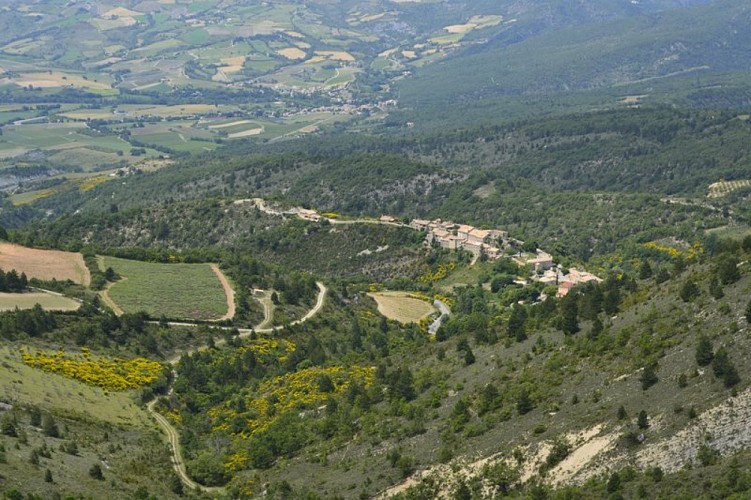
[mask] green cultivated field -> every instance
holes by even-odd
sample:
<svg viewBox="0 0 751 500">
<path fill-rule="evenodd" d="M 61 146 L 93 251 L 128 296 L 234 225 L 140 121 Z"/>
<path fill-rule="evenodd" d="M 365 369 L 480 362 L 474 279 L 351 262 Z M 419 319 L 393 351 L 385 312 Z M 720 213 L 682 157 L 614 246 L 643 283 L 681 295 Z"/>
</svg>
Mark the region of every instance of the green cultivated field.
<svg viewBox="0 0 751 500">
<path fill-rule="evenodd" d="M 165 264 L 144 262 L 108 257 L 104 257 L 104 267 L 112 267 L 123 279 L 113 285 L 108 292 L 110 299 L 126 313 L 144 311 L 155 317 L 163 315 L 170 318 L 201 319 L 217 319 L 227 313 L 227 299 L 221 283 L 208 264 Z"/>
</svg>

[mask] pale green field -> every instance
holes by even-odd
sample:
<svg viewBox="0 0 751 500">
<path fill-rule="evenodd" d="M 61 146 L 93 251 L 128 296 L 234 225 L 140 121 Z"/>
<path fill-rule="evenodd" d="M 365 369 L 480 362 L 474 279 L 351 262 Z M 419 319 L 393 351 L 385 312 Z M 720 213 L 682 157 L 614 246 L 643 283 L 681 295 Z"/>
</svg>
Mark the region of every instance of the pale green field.
<svg viewBox="0 0 751 500">
<path fill-rule="evenodd" d="M 388 318 L 404 324 L 411 323 L 415 323 L 435 312 L 435 308 L 429 303 L 423 300 L 411 297 L 405 292 L 381 292 L 367 294 L 376 301 L 379 313 Z"/>
<path fill-rule="evenodd" d="M 81 305 L 77 302 L 68 298 L 42 292 L 20 293 L 8 293 L 0 292 L 0 311 L 4 311 L 17 309 L 31 309 L 37 304 L 41 305 L 43 309 L 53 311 L 72 311 L 77 310 Z"/>
<path fill-rule="evenodd" d="M 135 404 L 134 391 L 109 393 L 100 388 L 94 387 L 54 374 L 26 366 L 22 361 L 19 350 L 22 346 L 13 344 L 0 347 L 0 399 L 17 404 L 31 404 L 58 413 L 81 416 L 122 425 L 150 426 L 151 424 L 146 413 Z"/>
</svg>

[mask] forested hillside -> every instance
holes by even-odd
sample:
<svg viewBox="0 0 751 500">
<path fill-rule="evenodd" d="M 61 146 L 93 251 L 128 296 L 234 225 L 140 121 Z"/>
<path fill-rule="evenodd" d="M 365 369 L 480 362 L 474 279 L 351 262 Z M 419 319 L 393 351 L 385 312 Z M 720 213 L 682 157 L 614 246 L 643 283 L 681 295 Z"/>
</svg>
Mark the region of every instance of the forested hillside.
<svg viewBox="0 0 751 500">
<path fill-rule="evenodd" d="M 560 106 L 572 108 L 578 103 L 593 109 L 608 101 L 612 107 L 618 100 L 630 95 L 654 102 L 705 99 L 714 93 L 716 105 L 723 100 L 723 94 L 737 92 L 732 88 L 740 86 L 745 94 L 735 105 L 748 104 L 748 85 L 741 75 L 747 69 L 750 39 L 744 27 L 748 22 L 751 12 L 746 4 L 737 0 L 725 0 L 659 14 L 645 14 L 625 17 L 608 22 L 545 30 L 537 36 L 520 36 L 517 27 L 498 34 L 482 47 L 470 49 L 438 64 L 419 68 L 414 77 L 400 82 L 400 102 L 407 110 L 402 119 L 427 127 L 462 125 L 477 117 L 484 123 L 495 121 L 489 110 L 502 119 L 504 114 L 518 115 L 523 112 L 519 104 L 525 104 L 539 114 L 546 114 Z M 737 72 L 740 77 L 734 84 L 726 76 Z M 521 99 L 503 99 L 504 96 L 525 96 Z M 586 91 L 594 89 L 604 90 L 590 95 Z"/>
<path fill-rule="evenodd" d="M 747 498 L 751 493 L 751 300 L 751 36 L 751 8 L 740 0 L 367 0 L 147 2 L 0 2 L 0 232 L 0 366 L 0 495 L 11 499 L 74 498 L 454 499 Z"/>
</svg>

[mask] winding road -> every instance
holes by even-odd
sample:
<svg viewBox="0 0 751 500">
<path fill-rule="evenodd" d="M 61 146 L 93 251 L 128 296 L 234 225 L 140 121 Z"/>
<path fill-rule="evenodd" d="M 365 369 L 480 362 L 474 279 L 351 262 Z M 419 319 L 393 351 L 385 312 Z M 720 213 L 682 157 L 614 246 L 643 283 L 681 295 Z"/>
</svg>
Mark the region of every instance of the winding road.
<svg viewBox="0 0 751 500">
<path fill-rule="evenodd" d="M 151 414 L 167 436 L 171 447 L 173 468 L 186 488 L 208 492 L 220 493 L 225 490 L 220 487 L 208 487 L 198 484 L 189 477 L 182 456 L 179 436 L 176 430 L 165 417 L 155 410 L 155 406 L 160 396 L 157 396 L 147 404 L 146 409 Z M 248 338 L 253 332 L 260 333 L 269 333 L 280 330 L 286 326 L 300 324 L 312 318 L 322 309 L 328 289 L 322 282 L 315 282 L 319 290 L 315 305 L 301 318 L 286 325 L 255 329 L 238 329 L 239 333 L 238 338 Z M 205 345 L 199 348 L 184 351 L 169 360 L 169 364 L 175 365 L 183 354 L 188 354 L 209 348 Z M 264 304 L 264 319 L 258 326 L 270 323 L 271 308 Z M 170 322 L 169 325 L 198 327 L 198 323 L 182 322 Z M 222 338 L 215 342 L 216 346 L 223 345 L 226 341 Z M 234 327 L 213 327 L 231 331 Z M 171 388 L 168 394 L 172 393 Z"/>
</svg>

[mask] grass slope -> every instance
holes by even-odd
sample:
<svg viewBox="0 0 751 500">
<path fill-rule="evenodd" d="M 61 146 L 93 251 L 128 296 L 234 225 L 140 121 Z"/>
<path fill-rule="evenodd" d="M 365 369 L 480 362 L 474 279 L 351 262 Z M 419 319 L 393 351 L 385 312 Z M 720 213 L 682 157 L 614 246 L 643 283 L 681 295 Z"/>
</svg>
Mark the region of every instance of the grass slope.
<svg viewBox="0 0 751 500">
<path fill-rule="evenodd" d="M 56 414 L 74 417 L 86 416 L 93 419 L 117 425 L 128 425 L 142 427 L 150 424 L 145 412 L 136 405 L 132 395 L 134 391 L 124 392 L 108 392 L 100 388 L 87 385 L 68 378 L 33 368 L 24 364 L 19 353 L 20 345 L 10 344 L 0 347 L 0 364 L 3 368 L 0 372 L 0 399 L 16 404 L 34 405 Z"/>
</svg>

